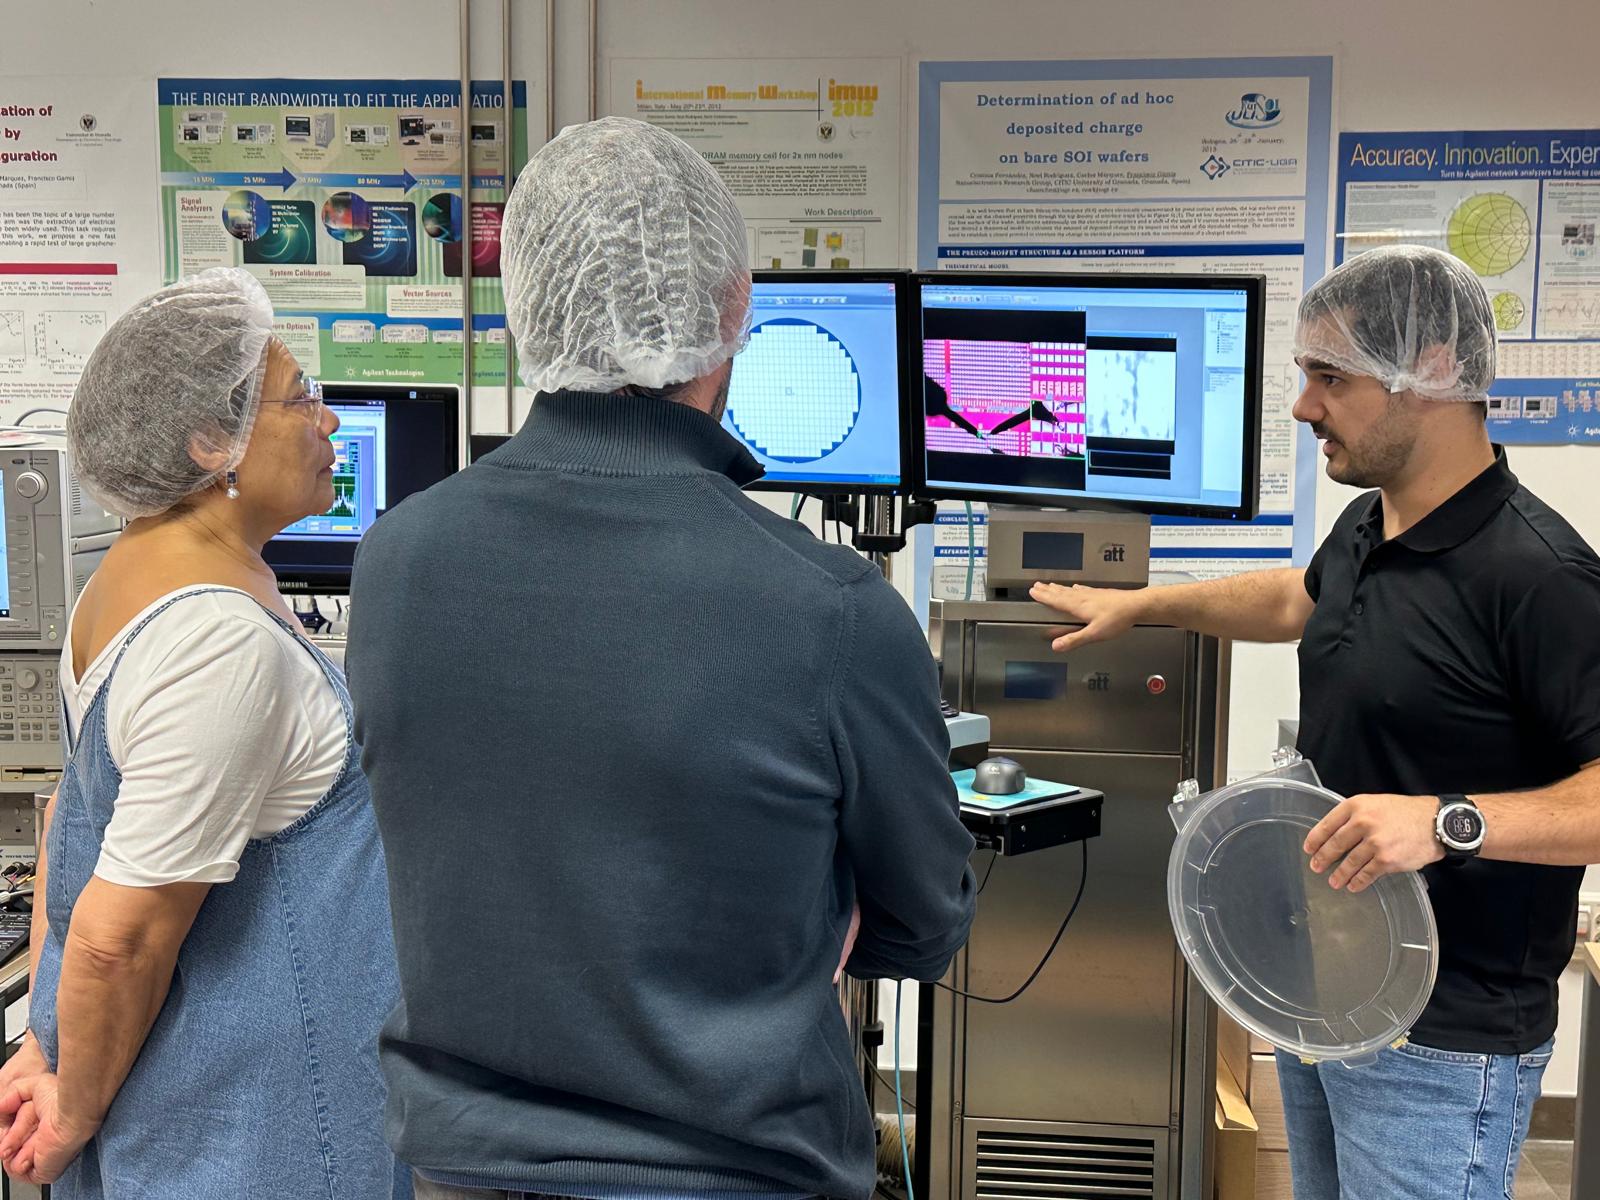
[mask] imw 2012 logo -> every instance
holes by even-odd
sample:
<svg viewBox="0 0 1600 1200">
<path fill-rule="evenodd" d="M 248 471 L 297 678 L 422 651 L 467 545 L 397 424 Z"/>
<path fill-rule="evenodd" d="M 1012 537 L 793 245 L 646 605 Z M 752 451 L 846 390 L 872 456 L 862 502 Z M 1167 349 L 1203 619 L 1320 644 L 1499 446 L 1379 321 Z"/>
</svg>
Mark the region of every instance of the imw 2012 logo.
<svg viewBox="0 0 1600 1200">
<path fill-rule="evenodd" d="M 1261 93 L 1247 93 L 1242 96 L 1238 108 L 1226 114 L 1225 119 L 1231 126 L 1247 129 L 1261 129 L 1270 127 L 1281 121 L 1283 115 L 1278 100 Z"/>
</svg>

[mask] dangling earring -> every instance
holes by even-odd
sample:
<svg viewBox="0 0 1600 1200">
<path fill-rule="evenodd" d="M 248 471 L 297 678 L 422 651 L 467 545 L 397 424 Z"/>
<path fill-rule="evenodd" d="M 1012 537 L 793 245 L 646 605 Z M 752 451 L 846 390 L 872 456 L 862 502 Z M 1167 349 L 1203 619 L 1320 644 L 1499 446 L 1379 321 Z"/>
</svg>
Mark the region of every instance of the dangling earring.
<svg viewBox="0 0 1600 1200">
<path fill-rule="evenodd" d="M 238 499 L 240 494 L 237 485 L 237 473 L 234 469 L 226 472 L 226 482 L 227 484 L 226 495 L 228 499 L 233 500 Z"/>
</svg>

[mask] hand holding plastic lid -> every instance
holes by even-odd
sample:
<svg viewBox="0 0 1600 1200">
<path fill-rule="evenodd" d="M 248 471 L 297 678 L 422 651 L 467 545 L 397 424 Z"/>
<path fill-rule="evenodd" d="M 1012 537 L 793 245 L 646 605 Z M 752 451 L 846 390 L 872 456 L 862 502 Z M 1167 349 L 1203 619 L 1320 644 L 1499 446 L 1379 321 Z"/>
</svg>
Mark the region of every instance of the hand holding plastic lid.
<svg viewBox="0 0 1600 1200">
<path fill-rule="evenodd" d="M 1179 829 L 1169 864 L 1167 899 L 1178 943 L 1197 978 L 1216 1002 L 1245 1027 L 1276 1046 L 1306 1058 L 1359 1063 L 1402 1038 L 1428 1003 L 1437 969 L 1437 932 L 1423 883 L 1415 873 L 1387 874 L 1361 892 L 1333 888 L 1313 869 L 1304 847 L 1309 832 L 1343 800 L 1321 786 L 1311 765 L 1295 757 L 1277 770 L 1199 796 L 1196 786 L 1176 799 L 1171 811 Z"/>
</svg>

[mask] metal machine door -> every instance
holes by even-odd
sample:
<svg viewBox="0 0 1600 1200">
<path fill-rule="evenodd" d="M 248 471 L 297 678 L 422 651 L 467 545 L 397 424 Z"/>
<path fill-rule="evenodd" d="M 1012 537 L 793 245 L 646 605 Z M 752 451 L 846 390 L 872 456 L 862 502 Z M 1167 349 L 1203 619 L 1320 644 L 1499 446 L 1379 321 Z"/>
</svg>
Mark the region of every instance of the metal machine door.
<svg viewBox="0 0 1600 1200">
<path fill-rule="evenodd" d="M 1031 776 L 1090 787 L 1105 793 L 1100 836 L 1088 842 L 1088 881 L 1081 906 L 1047 966 L 1020 1000 L 991 1005 L 927 989 L 919 1053 L 919 1098 L 935 1118 L 917 1149 L 929 1200 L 1078 1200 L 1092 1196 L 1200 1200 L 1210 1191 L 1209 1136 L 1214 1110 L 1209 1006 L 1190 983 L 1167 914 L 1166 869 L 1175 834 L 1166 809 L 1181 778 L 1210 778 L 1223 751 L 1218 716 L 1226 711 L 1226 656 L 1218 645 L 1169 627 L 1137 627 L 1121 638 L 1056 655 L 1050 648 L 1052 616 L 1032 603 L 1004 600 L 940 605 L 934 637 L 942 652 L 944 696 L 991 720 L 989 752 L 1018 759 Z M 1069 845 L 998 860 L 983 892 L 968 945 L 953 965 L 952 983 L 979 996 L 1007 995 L 1032 972 L 1067 912 L 1079 882 L 1080 847 Z"/>
<path fill-rule="evenodd" d="M 1173 628 L 1138 627 L 1114 642 L 1093 644 L 1062 655 L 1050 650 L 1049 625 L 982 621 L 974 629 L 970 707 L 991 719 L 991 745 L 996 748 L 1105 751 L 1179 755 L 1183 748 L 1185 633 Z"/>
<path fill-rule="evenodd" d="M 1008 1005 L 965 1002 L 964 1116 L 1167 1127 L 1172 1115 L 1181 964 L 1166 915 L 1165 872 L 1174 830 L 1165 810 L 1181 775 L 1177 756 L 1059 753 L 997 749 L 1040 777 L 1087 786 L 1106 792 L 1101 837 L 1088 843 L 1089 881 L 1079 910 L 1048 966 L 1027 993 Z M 960 971 L 964 989 L 982 995 L 1007 995 L 1033 970 L 1065 914 L 1078 884 L 1079 847 L 1069 846 L 998 861 L 986 886 Z"/>
</svg>

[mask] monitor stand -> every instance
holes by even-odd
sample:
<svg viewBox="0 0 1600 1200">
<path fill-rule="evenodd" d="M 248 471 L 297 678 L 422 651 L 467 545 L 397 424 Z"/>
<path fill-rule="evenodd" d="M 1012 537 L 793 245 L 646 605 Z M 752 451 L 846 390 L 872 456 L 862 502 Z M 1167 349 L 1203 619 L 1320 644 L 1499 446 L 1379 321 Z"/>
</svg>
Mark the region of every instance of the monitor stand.
<svg viewBox="0 0 1600 1200">
<path fill-rule="evenodd" d="M 990 503 L 987 532 L 987 593 L 994 600 L 1026 600 L 1030 586 L 1036 581 L 1138 589 L 1150 583 L 1150 517 L 1140 514 L 1085 510 L 1067 511 Z"/>
<path fill-rule="evenodd" d="M 825 495 L 820 498 L 824 522 L 838 520 L 849 527 L 853 547 L 869 557 L 892 582 L 892 554 L 906 549 L 908 531 L 918 524 L 931 524 L 936 516 L 936 504 L 906 496 L 900 504 L 897 529 L 896 499 L 893 495 L 847 494 Z"/>
</svg>

